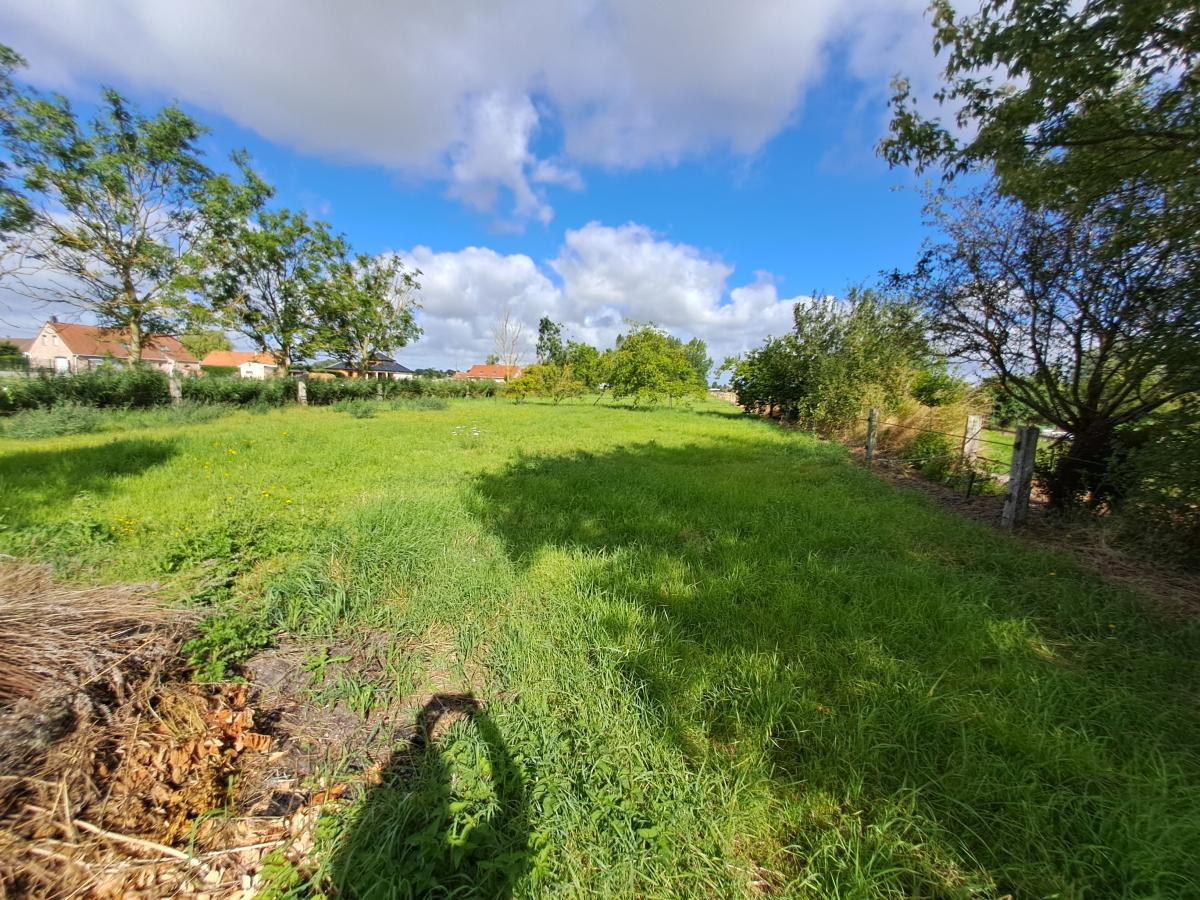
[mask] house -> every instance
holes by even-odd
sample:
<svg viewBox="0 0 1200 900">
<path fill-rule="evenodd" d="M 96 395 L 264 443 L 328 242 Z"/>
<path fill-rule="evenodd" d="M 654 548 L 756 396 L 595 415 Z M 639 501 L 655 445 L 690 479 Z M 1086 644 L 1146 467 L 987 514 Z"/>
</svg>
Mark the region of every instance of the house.
<svg viewBox="0 0 1200 900">
<path fill-rule="evenodd" d="M 232 351 L 210 351 L 201 362 L 202 367 L 236 368 L 238 377 L 261 380 L 276 375 L 279 369 L 274 357 L 269 354 L 260 352 Z"/>
<path fill-rule="evenodd" d="M 466 372 L 457 372 L 452 376 L 453 380 L 490 380 L 501 383 L 520 377 L 523 371 L 521 366 L 509 366 L 498 364 L 474 364 Z"/>
<path fill-rule="evenodd" d="M 411 370 L 387 356 L 376 355 L 371 358 L 371 363 L 365 375 L 366 378 L 400 380 L 412 379 L 416 374 Z M 359 378 L 358 369 L 343 362 L 329 362 L 318 367 L 339 377 Z"/>
<path fill-rule="evenodd" d="M 28 355 L 31 367 L 51 370 L 61 373 L 75 373 L 89 370 L 114 362 L 127 362 L 131 357 L 127 336 L 118 329 L 72 323 L 63 323 L 52 319 L 45 323 L 34 337 Z M 199 375 L 201 363 L 185 349 L 176 337 L 166 335 L 151 334 L 146 342 L 141 353 L 141 363 L 167 373 Z"/>
</svg>

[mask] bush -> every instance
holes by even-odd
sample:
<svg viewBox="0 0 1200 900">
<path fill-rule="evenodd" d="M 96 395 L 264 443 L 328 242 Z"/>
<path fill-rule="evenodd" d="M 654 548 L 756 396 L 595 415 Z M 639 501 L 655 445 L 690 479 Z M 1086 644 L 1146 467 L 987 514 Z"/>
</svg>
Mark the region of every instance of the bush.
<svg viewBox="0 0 1200 900">
<path fill-rule="evenodd" d="M 206 376 L 186 380 L 181 384 L 183 398 L 190 402 L 209 404 L 224 404 L 248 406 L 254 404 L 280 405 L 296 400 L 296 381 L 289 379 L 246 379 L 223 376 Z"/>
<path fill-rule="evenodd" d="M 427 397 L 420 397 L 402 398 L 391 401 L 390 408 L 396 411 L 419 410 L 446 410 L 449 405 L 446 399 L 439 397 Z"/>
<path fill-rule="evenodd" d="M 24 409 L 48 408 L 62 404 L 70 403 L 99 408 L 147 408 L 169 402 L 168 378 L 164 373 L 144 367 L 122 368 L 106 368 L 70 375 L 42 374 L 36 377 L 5 379 L 0 385 L 0 412 L 14 412 Z"/>
<path fill-rule="evenodd" d="M 926 478 L 936 481 L 941 481 L 948 477 L 954 469 L 957 462 L 957 455 L 950 439 L 944 435 L 930 432 L 921 432 L 910 442 L 904 453 L 904 459 L 916 468 Z"/>
<path fill-rule="evenodd" d="M 5 419 L 0 421 L 0 433 L 5 437 L 32 439 L 93 432 L 99 428 L 101 415 L 96 409 L 69 401 L 52 407 L 23 410 Z"/>
<path fill-rule="evenodd" d="M 72 375 L 44 375 L 34 378 L 0 378 L 0 415 L 31 409 L 44 409 L 68 403 L 98 408 L 143 409 L 170 404 L 168 377 L 163 373 L 146 368 L 124 369 L 112 368 Z M 494 397 L 503 386 L 490 381 L 476 382 L 428 379 L 384 380 L 337 379 L 307 382 L 308 400 L 311 405 L 330 405 L 349 400 L 398 400 L 423 398 Z M 182 397 L 186 403 L 262 408 L 296 402 L 296 381 L 290 378 L 246 379 L 221 375 L 204 375 L 196 378 L 184 378 L 181 383 Z"/>
<path fill-rule="evenodd" d="M 367 400 L 345 400 L 337 403 L 334 407 L 336 410 L 349 413 L 353 417 L 359 419 L 373 418 L 377 412 L 377 408 L 374 402 Z"/>
<path fill-rule="evenodd" d="M 1143 547 L 1160 557 L 1175 559 L 1192 568 L 1200 568 L 1200 413 L 1175 410 L 1140 428 L 1131 428 L 1118 433 L 1116 454 L 1106 476 L 1113 485 L 1119 532 L 1125 540 Z"/>
</svg>

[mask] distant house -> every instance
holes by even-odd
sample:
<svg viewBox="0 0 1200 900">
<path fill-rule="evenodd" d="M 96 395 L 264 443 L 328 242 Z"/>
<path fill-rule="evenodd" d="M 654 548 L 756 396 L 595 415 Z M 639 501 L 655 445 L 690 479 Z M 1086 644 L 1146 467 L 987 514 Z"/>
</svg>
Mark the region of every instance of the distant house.
<svg viewBox="0 0 1200 900">
<path fill-rule="evenodd" d="M 216 350 L 207 354 L 201 362 L 202 367 L 236 368 L 238 377 L 250 379 L 263 379 L 274 376 L 279 370 L 274 357 L 267 353 L 238 351 L 226 351 Z"/>
<path fill-rule="evenodd" d="M 364 376 L 369 379 L 380 379 L 405 380 L 414 378 L 416 373 L 389 357 L 377 355 L 372 357 L 371 363 Z M 359 373 L 356 367 L 348 365 L 342 362 L 331 362 L 316 367 L 340 377 L 359 378 Z"/>
<path fill-rule="evenodd" d="M 477 364 L 462 372 L 457 372 L 451 377 L 455 380 L 489 380 L 501 383 L 520 377 L 523 371 L 521 366 L 509 366 L 498 364 Z"/>
<path fill-rule="evenodd" d="M 33 339 L 27 354 L 32 367 L 51 370 L 62 373 L 75 373 L 97 368 L 111 362 L 127 362 L 131 356 L 127 335 L 121 330 L 73 323 L 61 323 L 52 319 L 43 325 Z M 146 341 L 141 354 L 141 363 L 167 373 L 197 375 L 200 371 L 200 362 L 185 349 L 176 337 L 166 335 L 151 334 Z"/>
</svg>

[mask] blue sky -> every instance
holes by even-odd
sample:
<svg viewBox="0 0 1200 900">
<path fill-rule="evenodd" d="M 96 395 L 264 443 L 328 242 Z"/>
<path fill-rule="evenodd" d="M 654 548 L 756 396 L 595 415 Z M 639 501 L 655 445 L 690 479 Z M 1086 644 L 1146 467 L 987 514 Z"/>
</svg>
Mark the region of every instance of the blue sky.
<svg viewBox="0 0 1200 900">
<path fill-rule="evenodd" d="M 423 339 L 399 355 L 413 365 L 461 366 L 487 355 L 493 323 L 507 307 L 532 333 L 538 316 L 550 313 L 579 338 L 608 345 L 628 319 L 656 321 L 683 337 L 703 336 L 717 357 L 746 349 L 789 325 L 791 306 L 814 292 L 836 293 L 914 261 L 922 237 L 920 199 L 909 173 L 888 170 L 872 151 L 885 126 L 888 78 L 900 71 L 927 85 L 936 74 L 922 0 L 769 0 L 747 5 L 666 0 L 649 5 L 624 0 L 508 0 L 485 4 L 454 0 L 441 5 L 368 3 L 343 8 L 318 2 L 240 4 L 118 0 L 107 11 L 73 0 L 12 0 L 0 12 L 4 38 L 30 60 L 29 80 L 86 104 L 101 84 L 114 85 L 150 109 L 174 99 L 213 130 L 207 143 L 214 158 L 244 146 L 277 189 L 276 202 L 324 217 L 364 252 L 395 252 L 423 270 Z M 27 325 L 45 312 L 10 296 L 5 320 Z"/>
</svg>

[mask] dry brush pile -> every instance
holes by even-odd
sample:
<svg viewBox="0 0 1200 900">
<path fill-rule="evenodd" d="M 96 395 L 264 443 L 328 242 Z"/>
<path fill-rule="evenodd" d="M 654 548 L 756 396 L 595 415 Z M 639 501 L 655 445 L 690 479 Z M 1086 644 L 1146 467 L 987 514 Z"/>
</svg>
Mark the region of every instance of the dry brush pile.
<svg viewBox="0 0 1200 900">
<path fill-rule="evenodd" d="M 311 845 L 312 796 L 276 812 L 266 788 L 275 739 L 255 722 L 270 718 L 252 706 L 250 688 L 244 684 L 199 685 L 188 681 L 180 650 L 194 618 L 188 612 L 161 606 L 147 587 L 74 588 L 55 583 L 44 568 L 18 563 L 0 563 L 0 896 L 157 896 L 180 893 L 213 897 L 250 895 L 261 882 L 264 857 L 273 852 L 280 861 L 299 859 Z"/>
</svg>

